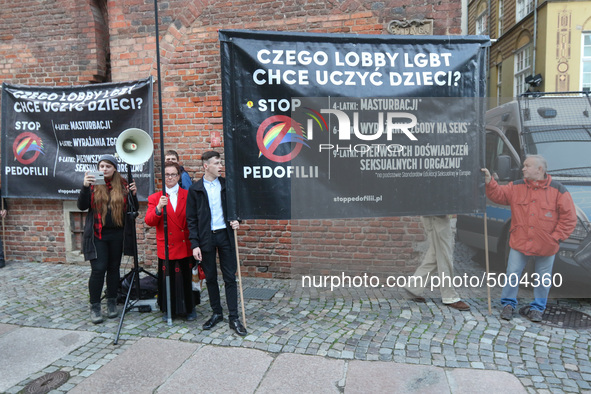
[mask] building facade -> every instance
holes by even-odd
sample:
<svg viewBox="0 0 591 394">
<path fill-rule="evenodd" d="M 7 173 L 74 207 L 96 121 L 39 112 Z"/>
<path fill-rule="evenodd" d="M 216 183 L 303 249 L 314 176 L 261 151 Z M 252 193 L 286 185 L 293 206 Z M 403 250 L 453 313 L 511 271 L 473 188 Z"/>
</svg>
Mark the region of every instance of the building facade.
<svg viewBox="0 0 591 394">
<path fill-rule="evenodd" d="M 468 34 L 482 34 L 489 35 L 493 41 L 490 50 L 489 77 L 489 106 L 493 107 L 508 101 L 514 97 L 527 91 L 567 92 L 591 89 L 591 1 L 515 0 L 474 0 L 469 3 Z"/>
</svg>

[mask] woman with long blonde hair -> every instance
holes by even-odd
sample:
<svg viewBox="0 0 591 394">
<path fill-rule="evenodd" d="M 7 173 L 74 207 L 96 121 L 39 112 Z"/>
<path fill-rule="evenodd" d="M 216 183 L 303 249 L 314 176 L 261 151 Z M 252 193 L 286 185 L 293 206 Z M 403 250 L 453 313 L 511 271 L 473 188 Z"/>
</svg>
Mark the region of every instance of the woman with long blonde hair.
<svg viewBox="0 0 591 394">
<path fill-rule="evenodd" d="M 77 205 L 80 210 L 89 210 L 86 220 L 83 237 L 83 250 L 85 259 L 90 261 L 91 271 L 89 281 L 90 311 L 91 321 L 96 324 L 101 323 L 103 319 L 101 308 L 101 293 L 106 279 L 107 317 L 114 318 L 118 316 L 117 303 L 117 294 L 120 282 L 120 266 L 125 240 L 125 226 L 129 191 L 133 200 L 133 204 L 137 207 L 136 186 L 133 181 L 129 186 L 117 170 L 117 159 L 111 155 L 103 155 L 99 158 L 98 171 L 104 174 L 104 184 L 98 184 L 94 174 L 86 172 L 83 185 L 79 195 Z"/>
</svg>

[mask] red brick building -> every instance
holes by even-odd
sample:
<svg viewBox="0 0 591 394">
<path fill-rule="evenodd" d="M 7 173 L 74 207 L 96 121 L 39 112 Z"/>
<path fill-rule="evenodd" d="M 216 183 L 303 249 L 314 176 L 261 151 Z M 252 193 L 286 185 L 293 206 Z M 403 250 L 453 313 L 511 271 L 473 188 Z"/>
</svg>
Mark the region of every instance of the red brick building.
<svg viewBox="0 0 591 394">
<path fill-rule="evenodd" d="M 424 34 L 449 35 L 462 34 L 463 18 L 461 2 L 450 0 L 423 0 L 418 2 L 350 0 L 244 0 L 240 1 L 171 0 L 159 2 L 163 118 L 166 148 L 177 150 L 186 169 L 196 178 L 201 176 L 200 153 L 211 148 L 212 132 L 222 133 L 222 115 L 218 29 L 240 29 L 365 34 Z M 15 84 L 56 86 L 132 80 L 156 74 L 156 50 L 153 1 L 140 0 L 57 0 L 50 2 L 0 0 L 0 81 Z M 371 219 L 276 221 L 265 220 L 245 221 L 238 234 L 244 275 L 284 278 L 303 273 L 312 274 L 347 273 L 391 274 L 410 271 L 417 261 L 424 236 L 417 217 Z M 78 263 L 82 261 L 77 243 L 83 215 L 75 210 L 75 202 L 48 200 L 9 200 L 9 215 L 5 221 L 5 240 L 8 261 Z M 144 226 L 142 213 L 137 221 L 139 258 L 149 269 L 156 262 L 155 231 Z M 160 163 L 158 104 L 155 88 L 154 123 L 155 164 Z"/>
</svg>

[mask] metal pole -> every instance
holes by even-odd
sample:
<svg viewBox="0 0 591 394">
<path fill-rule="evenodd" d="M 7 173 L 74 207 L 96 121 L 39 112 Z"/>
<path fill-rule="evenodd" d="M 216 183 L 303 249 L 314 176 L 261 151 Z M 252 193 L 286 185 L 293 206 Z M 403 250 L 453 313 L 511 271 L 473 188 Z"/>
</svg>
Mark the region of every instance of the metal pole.
<svg viewBox="0 0 591 394">
<path fill-rule="evenodd" d="M 134 268 L 133 268 L 125 303 L 122 311 L 118 328 L 113 345 L 117 345 L 120 336 L 120 332 L 123 324 L 126 313 L 134 306 L 129 306 L 131 290 L 135 287 L 136 288 L 137 302 L 141 297 L 140 281 L 139 272 L 140 272 L 138 254 L 136 225 L 135 221 L 138 207 L 135 206 L 134 200 L 131 191 L 127 194 L 127 200 L 128 206 L 126 214 L 129 218 L 129 222 L 125 222 L 132 227 L 131 232 L 133 251 Z M 128 186 L 133 181 L 130 163 L 126 163 L 127 169 L 127 174 Z"/>
<path fill-rule="evenodd" d="M 157 80 L 158 100 L 160 137 L 161 169 L 162 189 L 162 195 L 166 197 L 164 167 L 165 163 L 164 146 L 164 134 L 163 123 L 162 104 L 160 55 L 159 40 L 159 26 L 158 7 L 157 0 L 154 0 L 155 28 L 156 49 L 157 61 Z M 165 262 L 164 268 L 166 279 L 167 316 L 167 323 L 170 327 L 172 323 L 170 289 L 170 277 L 168 235 L 167 212 L 166 205 L 163 209 L 163 224 L 164 232 L 165 254 Z"/>
<path fill-rule="evenodd" d="M 486 209 L 485 207 L 484 218 L 484 228 L 485 250 L 485 262 L 487 278 L 491 277 L 490 276 L 489 261 L 489 247 L 488 243 L 487 220 L 487 216 Z M 491 301 L 491 293 L 490 286 L 486 286 L 487 290 L 488 310 L 490 315 L 492 314 Z"/>
<path fill-rule="evenodd" d="M 2 236 L 3 252 L 4 258 L 6 261 L 6 248 L 5 229 L 5 218 L 6 217 L 2 216 Z M 1 205 L 1 209 L 3 212 L 5 208 L 4 205 L 4 200 L 0 195 Z"/>
</svg>

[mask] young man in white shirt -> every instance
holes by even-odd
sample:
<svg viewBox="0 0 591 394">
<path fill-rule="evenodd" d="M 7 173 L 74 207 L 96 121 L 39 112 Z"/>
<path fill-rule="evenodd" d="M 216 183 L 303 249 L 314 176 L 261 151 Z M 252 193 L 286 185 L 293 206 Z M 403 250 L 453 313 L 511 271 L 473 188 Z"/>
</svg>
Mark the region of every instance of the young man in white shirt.
<svg viewBox="0 0 591 394">
<path fill-rule="evenodd" d="M 238 301 L 236 275 L 237 265 L 234 248 L 234 229 L 240 228 L 237 220 L 227 221 L 226 186 L 225 178 L 221 176 L 223 166 L 219 152 L 209 151 L 202 155 L 204 171 L 204 177 L 190 186 L 187 202 L 186 211 L 189 234 L 194 258 L 200 262 L 205 274 L 210 304 L 213 313 L 211 318 L 203 324 L 203 330 L 209 330 L 223 320 L 223 311 L 220 300 L 220 292 L 217 280 L 216 251 L 218 254 L 225 287 L 226 300 L 229 314 L 229 325 L 239 336 L 244 336 L 248 333 L 238 318 Z"/>
</svg>

